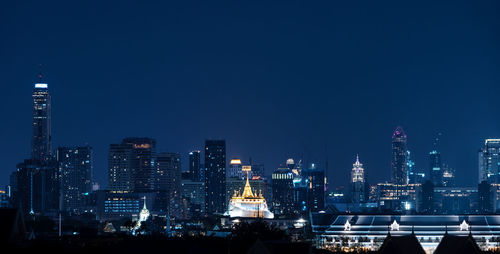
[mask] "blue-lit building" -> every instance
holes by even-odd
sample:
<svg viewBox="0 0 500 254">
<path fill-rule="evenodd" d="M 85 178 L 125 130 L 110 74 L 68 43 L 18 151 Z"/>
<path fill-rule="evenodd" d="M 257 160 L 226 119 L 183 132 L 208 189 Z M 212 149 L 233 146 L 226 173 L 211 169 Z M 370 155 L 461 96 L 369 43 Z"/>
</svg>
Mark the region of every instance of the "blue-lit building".
<svg viewBox="0 0 500 254">
<path fill-rule="evenodd" d="M 272 211 L 275 215 L 275 217 L 283 215 L 290 215 L 294 213 L 296 206 L 294 200 L 294 175 L 289 168 L 279 168 L 272 173 Z"/>
<path fill-rule="evenodd" d="M 429 153 L 429 176 L 431 181 L 434 185 L 435 186 L 443 186 L 443 172 L 442 168 L 441 155 L 438 151 L 434 150 Z"/>
<path fill-rule="evenodd" d="M 92 190 L 92 148 L 89 146 L 85 146 L 81 147 L 59 147 L 57 150 L 57 158 L 61 180 L 62 209 L 67 212 L 74 214 L 80 214 L 85 210 L 84 203 L 85 196 L 89 194 Z"/>
<path fill-rule="evenodd" d="M 431 253 L 435 250 L 442 238 L 446 234 L 460 236 L 466 236 L 471 234 L 478 244 L 483 250 L 493 249 L 498 246 L 499 242 L 500 228 L 500 215 L 360 215 L 339 215 L 323 213 L 313 213 L 311 217 L 312 230 L 316 237 L 315 241 L 316 247 L 334 250 L 337 248 L 345 247 L 362 250 L 368 250 L 377 251 L 389 233 L 392 236 L 401 236 L 414 234 L 427 253 Z"/>
<path fill-rule="evenodd" d="M 407 162 L 407 137 L 402 128 L 403 127 L 397 127 L 392 136 L 392 150 L 391 165 L 392 183 L 396 185 L 403 185 L 408 183 Z"/>
<path fill-rule="evenodd" d="M 224 214 L 226 211 L 226 172 L 226 144 L 225 140 L 206 140 L 205 145 L 205 191 L 205 212 L 210 215 L 215 214 Z"/>
</svg>

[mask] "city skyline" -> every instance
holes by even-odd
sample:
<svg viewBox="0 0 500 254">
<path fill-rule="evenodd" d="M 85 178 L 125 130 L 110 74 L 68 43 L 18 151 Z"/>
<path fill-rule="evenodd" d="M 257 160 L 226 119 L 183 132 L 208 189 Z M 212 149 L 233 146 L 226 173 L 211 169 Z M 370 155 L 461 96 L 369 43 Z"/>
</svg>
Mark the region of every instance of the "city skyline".
<svg viewBox="0 0 500 254">
<path fill-rule="evenodd" d="M 152 16 L 157 22 L 145 19 L 137 22 L 134 31 L 153 25 L 153 30 L 140 31 L 140 35 L 157 37 L 159 42 L 167 42 L 164 51 L 156 52 L 161 43 L 149 49 L 139 39 L 124 43 L 134 51 L 113 48 L 108 44 L 128 35 L 117 25 L 117 33 L 105 34 L 106 29 L 116 25 L 103 13 L 98 13 L 94 24 L 104 24 L 95 31 L 85 30 L 79 35 L 62 27 L 49 26 L 61 15 L 77 28 L 80 21 L 52 12 L 50 4 L 30 8 L 16 7 L 23 15 L 6 14 L 2 32 L 15 35 L 3 41 L 3 48 L 12 48 L 0 63 L 1 71 L 7 91 L 1 101 L 7 121 L 2 127 L 1 137 L 9 146 L 1 147 L 2 158 L 0 174 L 2 187 L 8 184 L 8 177 L 18 163 L 29 157 L 31 138 L 30 120 L 31 95 L 39 63 L 43 64 L 44 82 L 48 83 L 52 99 L 52 153 L 58 146 L 82 146 L 86 144 L 93 147 L 95 179 L 105 188 L 107 180 L 107 148 L 125 138 L 133 136 L 151 137 L 158 141 L 158 150 L 181 153 L 184 171 L 187 167 L 187 153 L 192 150 L 202 150 L 205 139 L 225 139 L 227 143 L 227 159 L 238 158 L 264 164 L 268 175 L 291 156 L 297 160 L 302 156 L 323 165 L 328 150 L 330 186 L 347 185 L 354 155 L 359 154 L 363 161 L 367 180 L 371 183 L 390 181 L 391 134 L 397 126 L 402 126 L 408 136 L 407 145 L 417 170 L 428 172 L 428 155 L 433 149 L 433 138 L 437 132 L 443 133 L 439 149 L 443 162 L 456 169 L 458 185 L 474 186 L 477 182 L 477 150 L 483 146 L 485 138 L 500 138 L 500 121 L 492 117 L 500 113 L 493 107 L 498 89 L 498 45 L 492 44 L 498 19 L 489 9 L 488 3 L 472 6 L 482 17 L 466 12 L 468 5 L 458 5 L 448 10 L 450 22 L 441 20 L 439 11 L 421 10 L 431 21 L 432 26 L 422 20 L 421 15 L 403 4 L 392 6 L 402 14 L 392 13 L 387 17 L 401 18 L 403 23 L 395 23 L 388 18 L 375 23 L 354 11 L 357 6 L 333 4 L 313 18 L 310 4 L 291 5 L 272 3 L 267 11 L 254 6 L 246 11 L 241 3 L 234 14 L 220 6 L 211 6 L 210 13 L 230 16 L 242 30 L 234 31 L 221 20 L 210 20 L 210 24 L 219 28 L 210 29 L 216 36 L 205 44 L 194 42 L 205 33 L 196 29 L 191 35 L 185 33 L 212 15 L 198 10 L 202 17 L 175 27 L 169 16 L 154 12 Z M 321 38 L 326 41 L 309 55 L 300 54 L 290 58 L 289 52 L 296 47 L 308 48 Z M 256 20 L 250 16 L 235 18 L 238 14 L 248 14 L 253 11 L 263 15 L 262 20 L 271 26 L 258 25 L 255 29 L 244 24 Z M 464 26 L 463 11 L 483 29 L 480 34 L 472 27 Z M 244 41 L 252 36 L 268 35 L 277 42 L 268 44 L 255 40 Z M 347 46 L 341 36 L 352 36 L 360 41 L 359 47 Z M 39 35 L 36 41 L 14 32 L 14 28 L 26 30 L 26 34 Z M 134 6 L 143 11 L 151 10 L 148 6 L 127 4 L 122 7 L 127 12 Z M 213 111 L 208 115 L 204 106 L 207 98 L 214 104 Z M 336 21 L 350 29 L 359 29 L 359 34 L 354 34 L 336 26 Z M 375 40 L 371 28 L 387 27 Z M 440 42 L 434 45 L 423 36 L 437 36 Z M 178 42 L 168 41 L 174 37 L 191 43 L 184 47 Z M 275 20 L 271 12 L 284 7 L 283 13 Z M 76 17 L 84 17 L 88 10 L 84 8 L 76 12 Z M 378 6 L 371 12 L 367 6 L 364 10 L 369 15 L 377 15 Z M 405 52 L 402 56 L 382 54 L 391 51 Z M 287 22 L 293 22 L 298 31 L 290 31 Z M 321 27 L 323 17 L 335 18 Z M 167 10 L 180 10 L 183 6 L 169 6 Z M 52 47 L 50 37 L 57 41 L 58 49 Z M 70 56 L 60 54 L 68 51 L 80 53 Z M 364 64 L 357 61 L 364 53 L 366 57 Z M 100 43 L 93 35 L 101 35 L 104 43 Z M 164 24 L 169 28 L 163 29 L 155 23 Z M 215 53 L 206 53 L 205 48 L 213 49 Z M 233 36 L 222 35 L 227 31 L 232 31 Z M 437 57 L 438 61 L 428 61 L 431 56 Z M 412 42 L 413 35 L 423 37 Z M 444 11 L 445 6 L 437 6 L 437 10 Z M 118 20 L 125 21 L 125 17 L 119 15 Z M 104 46 L 94 51 L 95 46 Z"/>
</svg>

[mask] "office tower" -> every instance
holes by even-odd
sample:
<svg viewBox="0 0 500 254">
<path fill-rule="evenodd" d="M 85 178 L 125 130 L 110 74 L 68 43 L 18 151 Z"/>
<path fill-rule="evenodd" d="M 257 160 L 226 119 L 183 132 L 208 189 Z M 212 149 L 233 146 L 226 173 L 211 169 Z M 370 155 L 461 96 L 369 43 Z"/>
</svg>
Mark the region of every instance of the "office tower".
<svg viewBox="0 0 500 254">
<path fill-rule="evenodd" d="M 240 159 L 234 158 L 236 159 L 231 159 L 228 169 L 226 173 L 226 177 L 228 178 L 232 178 L 243 179 L 242 163 Z"/>
<path fill-rule="evenodd" d="M 499 168 L 500 164 L 500 139 L 486 139 L 484 148 L 480 151 L 479 155 L 479 182 L 486 181 L 489 183 L 500 183 L 499 174 L 500 172 Z"/>
<path fill-rule="evenodd" d="M 408 183 L 410 184 L 414 184 L 416 183 L 417 173 L 415 168 L 415 164 L 413 160 L 411 160 L 411 153 L 408 149 L 407 154 L 407 161 L 408 179 Z"/>
<path fill-rule="evenodd" d="M 184 218 L 199 218 L 203 216 L 205 208 L 205 183 L 200 181 L 193 181 L 190 179 L 182 180 L 181 185 L 181 194 L 183 201 L 183 206 Z"/>
<path fill-rule="evenodd" d="M 18 188 L 17 188 L 15 196 L 15 207 L 20 208 L 24 214 L 35 214 L 54 215 L 59 211 L 60 205 L 60 197 L 59 193 L 60 189 L 59 173 L 56 165 L 54 165 L 53 160 L 50 160 L 42 166 L 38 160 L 29 159 L 17 165 L 17 172 L 16 170 Z"/>
<path fill-rule="evenodd" d="M 250 166 L 252 166 L 252 170 L 251 174 L 252 178 L 263 178 L 265 177 L 264 173 L 265 174 L 264 164 L 254 164 Z"/>
<path fill-rule="evenodd" d="M 364 202 L 366 201 L 365 194 L 365 184 L 364 171 L 363 164 L 359 162 L 359 158 L 357 155 L 356 160 L 356 161 L 353 165 L 353 167 L 351 171 L 351 201 L 354 203 L 359 203 Z"/>
<path fill-rule="evenodd" d="M 442 185 L 442 181 L 443 173 L 442 168 L 441 157 L 440 153 L 434 150 L 429 153 L 429 174 L 431 182 L 437 187 Z"/>
<path fill-rule="evenodd" d="M 226 169 L 226 145 L 225 140 L 206 140 L 205 145 L 205 183 L 206 195 L 205 204 L 206 208 L 205 212 L 208 214 L 223 214 L 226 210 L 226 195 L 225 191 Z"/>
<path fill-rule="evenodd" d="M 435 212 L 434 205 L 434 185 L 431 181 L 427 180 L 422 186 L 421 199 L 419 211 L 420 212 L 424 214 L 432 214 Z"/>
<path fill-rule="evenodd" d="M 316 212 L 324 209 L 325 193 L 325 179 L 324 170 L 316 168 L 316 166 L 313 162 L 310 169 L 306 171 L 306 176 L 308 183 L 308 200 L 309 202 L 308 207 L 312 212 Z"/>
<path fill-rule="evenodd" d="M 491 185 L 491 184 L 486 181 L 482 181 L 478 186 L 478 197 L 479 213 L 484 214 L 489 214 L 493 212 L 495 212 L 495 210 L 493 206 L 493 193 L 491 190 L 493 189 Z"/>
<path fill-rule="evenodd" d="M 401 185 L 403 184 L 407 184 L 408 175 L 407 174 L 407 160 L 406 162 L 407 154 L 407 137 L 402 128 L 403 127 L 397 127 L 392 136 L 392 156 L 391 160 L 392 178 L 392 183 Z"/>
<path fill-rule="evenodd" d="M 201 181 L 202 177 L 202 172 L 200 162 L 200 151 L 196 150 L 189 152 L 189 172 L 191 176 L 192 181 L 198 182 L 196 181 Z"/>
<path fill-rule="evenodd" d="M 180 216 L 182 210 L 181 207 L 181 175 L 182 171 L 181 166 L 181 159 L 180 154 L 174 153 L 158 153 L 156 160 L 156 165 L 155 190 L 162 190 L 167 192 L 168 194 L 170 202 L 170 215 L 176 217 Z"/>
<path fill-rule="evenodd" d="M 447 165 L 445 164 L 443 164 L 442 171 L 443 171 L 442 180 L 442 186 L 445 187 L 454 187 L 455 185 L 455 170 Z"/>
<path fill-rule="evenodd" d="M 145 192 L 154 190 L 156 165 L 155 166 L 156 150 L 156 140 L 149 138 L 124 138 L 121 144 L 111 144 L 110 146 L 108 159 L 109 177 L 109 186 L 111 190 Z"/>
<path fill-rule="evenodd" d="M 52 152 L 51 151 L 51 98 L 49 92 L 47 83 L 41 83 L 41 73 L 40 75 L 40 82 L 35 84 L 34 87 L 32 96 L 33 100 L 33 120 L 32 124 L 33 132 L 31 147 L 32 158 L 36 161 L 43 162 L 50 160 Z"/>
<path fill-rule="evenodd" d="M 132 175 L 130 162 L 132 161 L 132 154 L 133 144 L 125 144 L 111 144 L 109 148 L 108 159 L 108 188 L 113 191 L 132 191 Z"/>
<path fill-rule="evenodd" d="M 87 195 L 92 191 L 92 186 L 91 182 L 92 178 L 92 148 L 89 146 L 84 146 L 82 147 L 59 147 L 57 150 L 57 159 L 61 176 L 62 209 L 67 212 L 78 214 L 83 212 L 85 197 Z"/>
<path fill-rule="evenodd" d="M 272 193 L 273 191 L 272 199 L 272 209 L 273 213 L 277 216 L 282 215 L 288 215 L 293 214 L 295 209 L 294 196 L 294 186 L 293 182 L 294 176 L 292 172 L 289 168 L 279 168 L 273 172 L 272 177 Z"/>
</svg>

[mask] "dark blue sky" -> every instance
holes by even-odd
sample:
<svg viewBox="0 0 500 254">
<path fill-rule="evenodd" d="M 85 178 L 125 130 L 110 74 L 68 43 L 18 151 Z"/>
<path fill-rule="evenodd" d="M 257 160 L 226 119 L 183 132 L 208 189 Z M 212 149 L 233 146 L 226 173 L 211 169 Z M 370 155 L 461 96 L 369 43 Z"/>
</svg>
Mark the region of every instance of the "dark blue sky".
<svg viewBox="0 0 500 254">
<path fill-rule="evenodd" d="M 413 151 L 418 169 L 428 169 L 428 156 L 436 132 L 443 132 L 440 148 L 444 162 L 457 170 L 459 184 L 473 186 L 477 179 L 477 150 L 487 137 L 500 137 L 500 1 L 418 1 L 411 3 L 400 1 L 189 1 L 140 1 L 11 1 L 2 3 L 0 10 L 0 106 L 3 120 L 0 126 L 0 184 L 5 185 L 16 164 L 29 156 L 31 128 L 31 94 L 40 62 L 53 97 L 53 146 L 89 144 L 94 147 L 95 179 L 107 186 L 107 147 L 127 136 L 148 136 L 156 138 L 159 151 L 186 153 L 192 149 L 202 149 L 205 138 L 226 138 L 228 146 L 228 157 L 252 158 L 254 162 L 264 163 L 268 173 L 290 156 L 303 156 L 324 164 L 326 143 L 328 148 L 330 182 L 335 186 L 345 183 L 357 153 L 365 166 L 371 183 L 388 180 L 390 175 L 391 134 L 397 125 L 402 125 L 408 136 L 408 146 Z"/>
</svg>

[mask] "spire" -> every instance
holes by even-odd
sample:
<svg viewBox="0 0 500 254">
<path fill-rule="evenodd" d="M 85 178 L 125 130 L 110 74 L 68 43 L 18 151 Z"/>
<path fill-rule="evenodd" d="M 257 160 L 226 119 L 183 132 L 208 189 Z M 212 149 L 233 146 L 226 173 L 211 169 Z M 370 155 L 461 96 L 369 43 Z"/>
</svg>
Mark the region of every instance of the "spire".
<svg viewBox="0 0 500 254">
<path fill-rule="evenodd" d="M 357 153 L 356 160 L 356 164 L 359 164 L 359 156 Z"/>
<path fill-rule="evenodd" d="M 249 174 L 247 170 L 247 175 L 246 182 L 242 196 L 244 198 L 250 197 L 254 197 L 253 193 L 252 192 L 251 187 L 249 183 Z"/>
<path fill-rule="evenodd" d="M 147 210 L 146 203 L 146 196 L 143 197 L 144 201 L 143 210 Z"/>
</svg>

